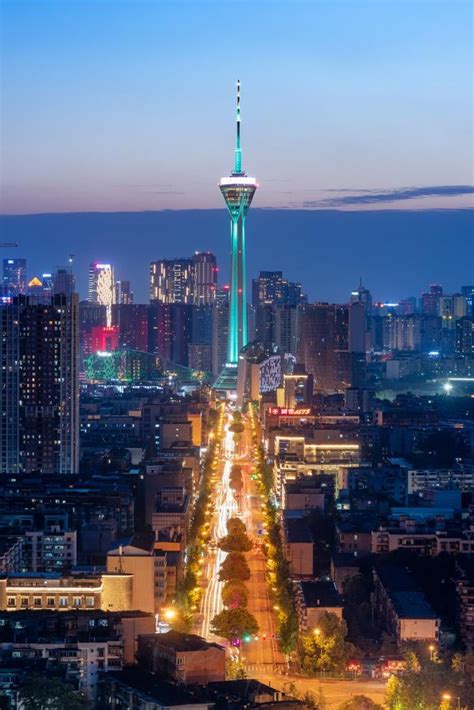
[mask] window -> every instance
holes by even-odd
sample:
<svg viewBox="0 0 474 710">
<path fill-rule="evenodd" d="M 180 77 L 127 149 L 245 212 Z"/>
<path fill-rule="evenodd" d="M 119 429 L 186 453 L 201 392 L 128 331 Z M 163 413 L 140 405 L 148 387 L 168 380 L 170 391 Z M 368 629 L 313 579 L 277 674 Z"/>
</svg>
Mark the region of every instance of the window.
<svg viewBox="0 0 474 710">
<path fill-rule="evenodd" d="M 47 600 L 47 607 L 55 607 L 55 597 L 48 597 Z"/>
<path fill-rule="evenodd" d="M 94 604 L 95 600 L 93 596 L 87 596 L 86 599 L 86 606 L 89 607 L 94 607 Z"/>
<path fill-rule="evenodd" d="M 73 597 L 73 606 L 75 607 L 79 607 L 82 605 L 82 601 L 81 597 L 75 597 L 77 596 Z"/>
<path fill-rule="evenodd" d="M 42 605 L 42 598 L 40 597 L 34 597 L 33 602 L 33 606 L 36 607 L 41 607 Z"/>
<path fill-rule="evenodd" d="M 184 664 L 184 657 L 177 657 L 177 666 L 183 666 Z"/>
<path fill-rule="evenodd" d="M 68 597 L 64 596 L 60 596 L 62 597 L 59 597 L 59 606 L 62 607 L 67 607 L 68 605 Z"/>
<path fill-rule="evenodd" d="M 7 606 L 10 607 L 16 607 L 16 597 L 13 596 L 9 596 L 7 599 Z"/>
<path fill-rule="evenodd" d="M 27 597 L 22 597 L 21 600 L 21 607 L 24 608 L 28 607 L 29 603 L 29 598 Z"/>
</svg>

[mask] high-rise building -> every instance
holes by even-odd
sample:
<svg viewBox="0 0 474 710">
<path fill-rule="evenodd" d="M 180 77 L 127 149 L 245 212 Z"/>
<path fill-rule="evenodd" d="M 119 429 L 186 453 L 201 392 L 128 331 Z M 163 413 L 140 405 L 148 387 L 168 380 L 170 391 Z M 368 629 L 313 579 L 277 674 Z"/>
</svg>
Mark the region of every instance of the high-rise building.
<svg viewBox="0 0 474 710">
<path fill-rule="evenodd" d="M 166 304 L 172 304 L 176 303 L 187 304 L 192 304 L 194 301 L 194 263 L 192 258 L 175 258 L 155 261 L 150 263 L 150 302 L 155 301 Z"/>
<path fill-rule="evenodd" d="M 121 304 L 128 305 L 134 303 L 134 295 L 131 289 L 131 284 L 130 280 L 117 280 L 115 286 L 115 304 Z"/>
<path fill-rule="evenodd" d="M 296 357 L 298 350 L 299 324 L 299 308 L 293 304 L 278 306 L 275 310 L 274 335 L 274 342 L 282 353 L 290 353 Z"/>
<path fill-rule="evenodd" d="M 237 83 L 236 147 L 234 167 L 230 176 L 221 178 L 220 189 L 226 203 L 229 212 L 231 225 L 231 277 L 228 344 L 227 362 L 236 366 L 241 348 L 247 343 L 247 308 L 246 285 L 246 253 L 245 230 L 247 214 L 257 187 L 257 182 L 255 178 L 247 176 L 242 167 L 242 156 L 240 140 L 240 82 Z"/>
<path fill-rule="evenodd" d="M 216 297 L 217 281 L 217 275 L 218 271 L 216 258 L 214 254 L 210 252 L 196 252 L 193 257 L 194 267 L 194 303 L 197 305 L 210 305 L 214 303 Z"/>
<path fill-rule="evenodd" d="M 63 267 L 59 267 L 53 275 L 52 278 L 52 291 L 53 295 L 58 295 L 62 294 L 68 296 L 75 292 L 75 278 L 70 268 Z"/>
<path fill-rule="evenodd" d="M 370 316 L 372 312 L 372 296 L 370 292 L 367 288 L 363 286 L 361 277 L 357 290 L 356 290 L 351 293 L 351 303 L 358 302 L 362 303 L 364 305 L 367 316 Z"/>
<path fill-rule="evenodd" d="M 474 317 L 474 285 L 470 285 L 466 286 L 461 286 L 461 294 L 466 298 L 466 303 L 467 315 L 472 318 Z"/>
<path fill-rule="evenodd" d="M 14 295 L 26 294 L 27 285 L 26 274 L 26 259 L 18 258 L 17 259 L 5 258 L 3 261 L 3 290 L 5 295 L 16 296 Z"/>
<path fill-rule="evenodd" d="M 105 305 L 107 310 L 107 326 L 111 326 L 112 306 L 115 302 L 115 288 L 113 267 L 109 264 L 96 262 L 91 262 L 89 269 L 88 294 L 88 300 L 93 303 Z"/>
<path fill-rule="evenodd" d="M 93 329 L 99 327 L 105 327 L 107 322 L 107 307 L 104 305 L 87 301 L 81 301 L 79 305 L 79 332 L 81 355 L 81 360 L 93 353 L 92 335 Z"/>
<path fill-rule="evenodd" d="M 78 295 L 67 296 L 53 296 L 48 303 L 35 303 L 25 296 L 14 297 L 13 303 L 0 307 L 2 365 L 0 369 L 0 389 L 3 415 L 0 421 L 0 469 L 2 473 L 32 472 L 49 473 L 77 473 L 79 460 L 79 440 Z"/>
<path fill-rule="evenodd" d="M 112 307 L 112 320 L 114 325 L 118 326 L 119 334 L 119 347 L 128 350 L 136 350 L 146 352 L 148 348 L 148 312 L 149 308 L 148 304 L 118 303 Z"/>
<path fill-rule="evenodd" d="M 278 305 L 284 302 L 284 297 L 285 283 L 282 271 L 260 271 L 259 276 L 254 281 L 253 290 L 254 306 L 265 305 Z"/>
<path fill-rule="evenodd" d="M 438 284 L 430 284 L 430 291 L 422 294 L 421 301 L 421 306 L 423 315 L 434 316 L 439 315 L 439 307 L 440 299 L 443 294 L 443 287 Z"/>
</svg>

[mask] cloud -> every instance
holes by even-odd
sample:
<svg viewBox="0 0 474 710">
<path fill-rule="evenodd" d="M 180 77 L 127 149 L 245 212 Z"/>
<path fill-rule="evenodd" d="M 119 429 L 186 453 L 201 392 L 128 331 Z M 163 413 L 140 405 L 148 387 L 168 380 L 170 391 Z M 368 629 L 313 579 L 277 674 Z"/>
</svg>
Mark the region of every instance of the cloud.
<svg viewBox="0 0 474 710">
<path fill-rule="evenodd" d="M 340 189 L 325 190 L 324 192 L 335 192 L 340 194 L 334 197 L 323 198 L 318 200 L 308 200 L 301 203 L 301 207 L 332 207 L 373 204 L 417 199 L 427 197 L 435 197 L 439 196 L 446 197 L 474 194 L 474 186 L 466 185 L 451 185 L 447 186 L 437 186 L 405 187 L 393 189 L 354 190 Z M 354 194 L 347 195 L 346 192 L 353 192 Z"/>
</svg>

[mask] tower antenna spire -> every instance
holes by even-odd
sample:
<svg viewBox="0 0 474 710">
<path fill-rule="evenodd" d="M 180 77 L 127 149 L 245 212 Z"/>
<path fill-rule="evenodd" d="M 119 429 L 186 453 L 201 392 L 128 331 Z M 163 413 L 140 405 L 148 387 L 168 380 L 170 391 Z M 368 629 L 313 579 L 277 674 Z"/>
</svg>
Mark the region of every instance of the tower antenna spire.
<svg viewBox="0 0 474 710">
<path fill-rule="evenodd" d="M 240 141 L 240 123 L 241 119 L 240 114 L 240 79 L 237 82 L 237 92 L 236 115 L 236 142 L 235 159 L 234 174 L 238 175 L 242 173 L 242 155 Z"/>
</svg>

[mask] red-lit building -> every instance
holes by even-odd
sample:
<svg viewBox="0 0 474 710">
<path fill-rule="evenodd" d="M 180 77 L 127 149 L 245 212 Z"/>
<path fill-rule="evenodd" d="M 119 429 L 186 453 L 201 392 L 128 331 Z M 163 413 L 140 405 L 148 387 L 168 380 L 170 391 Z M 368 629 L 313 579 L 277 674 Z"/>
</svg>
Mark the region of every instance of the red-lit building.
<svg viewBox="0 0 474 710">
<path fill-rule="evenodd" d="M 144 352 L 148 352 L 148 328 L 149 306 L 145 304 L 115 304 L 112 308 L 112 319 L 113 325 L 117 327 L 119 331 L 119 347 L 128 350 L 135 350 Z"/>
</svg>

